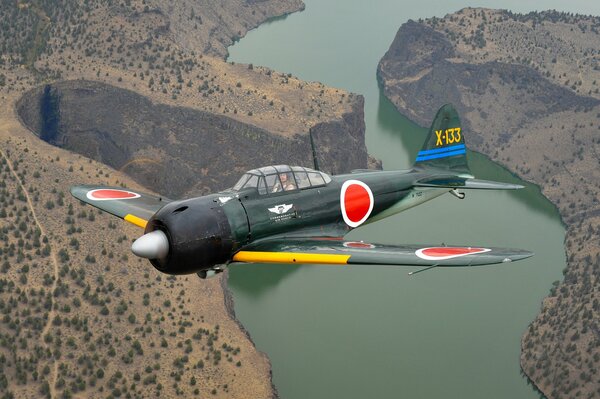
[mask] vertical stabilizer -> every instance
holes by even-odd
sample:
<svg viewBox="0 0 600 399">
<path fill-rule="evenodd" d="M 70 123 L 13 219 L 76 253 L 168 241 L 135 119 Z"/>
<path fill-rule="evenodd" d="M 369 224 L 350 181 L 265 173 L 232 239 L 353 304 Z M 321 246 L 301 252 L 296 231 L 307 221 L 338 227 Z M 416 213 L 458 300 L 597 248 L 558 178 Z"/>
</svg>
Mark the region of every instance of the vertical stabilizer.
<svg viewBox="0 0 600 399">
<path fill-rule="evenodd" d="M 418 154 L 415 163 L 415 167 L 448 171 L 454 173 L 461 173 L 470 174 L 466 156 L 466 148 L 464 136 L 461 126 L 460 119 L 456 110 L 451 104 L 446 104 L 440 108 L 433 121 L 426 140 L 421 150 Z"/>
</svg>

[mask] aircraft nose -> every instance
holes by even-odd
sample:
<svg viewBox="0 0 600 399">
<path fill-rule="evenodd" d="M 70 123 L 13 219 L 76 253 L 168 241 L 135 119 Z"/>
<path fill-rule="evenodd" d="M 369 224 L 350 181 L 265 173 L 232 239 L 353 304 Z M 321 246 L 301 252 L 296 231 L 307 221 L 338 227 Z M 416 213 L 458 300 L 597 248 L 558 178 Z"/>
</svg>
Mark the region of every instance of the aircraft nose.
<svg viewBox="0 0 600 399">
<path fill-rule="evenodd" d="M 167 237 L 163 231 L 155 230 L 140 237 L 132 244 L 131 249 L 136 256 L 148 259 L 165 259 L 169 252 L 169 242 Z"/>
</svg>

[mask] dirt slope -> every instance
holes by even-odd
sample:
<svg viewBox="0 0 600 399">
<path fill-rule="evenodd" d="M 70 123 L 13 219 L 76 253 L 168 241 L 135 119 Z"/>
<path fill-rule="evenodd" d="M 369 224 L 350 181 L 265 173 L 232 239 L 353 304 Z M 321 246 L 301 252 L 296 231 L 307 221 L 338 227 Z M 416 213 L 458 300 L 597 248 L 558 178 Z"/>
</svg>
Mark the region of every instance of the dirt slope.
<svg viewBox="0 0 600 399">
<path fill-rule="evenodd" d="M 600 104 L 598 91 L 600 76 L 600 18 L 553 12 L 532 13 L 525 15 L 490 9 L 464 9 L 441 19 L 435 18 L 417 22 L 409 21 L 400 28 L 394 41 L 380 63 L 378 71 L 385 93 L 400 111 L 422 124 L 442 103 L 451 102 L 455 104 L 469 133 L 474 149 L 505 165 L 521 177 L 540 185 L 545 196 L 557 206 L 567 230 L 565 241 L 568 265 L 562 282 L 556 281 L 542 305 L 541 312 L 522 337 L 521 369 L 548 398 L 600 397 L 600 258 L 600 179 L 599 156 Z"/>
</svg>

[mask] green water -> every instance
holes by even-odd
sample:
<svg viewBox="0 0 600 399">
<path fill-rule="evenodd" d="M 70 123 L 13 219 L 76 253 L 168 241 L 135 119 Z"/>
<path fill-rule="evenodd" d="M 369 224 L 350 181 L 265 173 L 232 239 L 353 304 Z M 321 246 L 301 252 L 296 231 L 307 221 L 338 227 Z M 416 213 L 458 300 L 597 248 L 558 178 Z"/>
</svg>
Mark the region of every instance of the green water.
<svg viewBox="0 0 600 399">
<path fill-rule="evenodd" d="M 525 248 L 537 254 L 527 261 L 493 267 L 452 270 L 439 269 L 408 277 L 409 267 L 341 267 L 273 265 L 243 265 L 230 268 L 230 286 L 234 293 L 236 314 L 249 331 L 258 348 L 267 353 L 272 362 L 274 382 L 282 398 L 539 398 L 519 371 L 520 336 L 537 313 L 542 299 L 565 266 L 564 233 L 557 212 L 535 187 L 522 182 L 480 154 L 469 153 L 471 169 L 480 178 L 525 184 L 528 188 L 515 192 L 469 192 L 463 201 L 448 195 L 351 233 L 352 238 L 381 243 L 465 244 Z M 506 8 L 521 12 L 551 8 L 566 10 L 563 1 L 518 2 L 514 1 L 469 3 L 456 1 L 405 1 L 307 0 L 305 11 L 264 24 L 230 49 L 230 60 L 267 66 L 309 80 L 319 81 L 364 95 L 368 151 L 382 160 L 386 169 L 410 167 L 426 132 L 401 115 L 380 92 L 376 79 L 376 67 L 403 22 L 423 17 L 442 16 L 467 5 Z M 600 4 L 584 1 L 571 1 L 567 10 L 600 15 Z"/>
</svg>

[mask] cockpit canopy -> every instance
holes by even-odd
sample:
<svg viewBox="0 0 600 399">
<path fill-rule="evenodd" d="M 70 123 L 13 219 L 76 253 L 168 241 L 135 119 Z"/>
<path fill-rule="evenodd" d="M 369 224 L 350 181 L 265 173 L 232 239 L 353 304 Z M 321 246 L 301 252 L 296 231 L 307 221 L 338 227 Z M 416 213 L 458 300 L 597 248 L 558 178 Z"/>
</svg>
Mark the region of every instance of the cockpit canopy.
<svg viewBox="0 0 600 399">
<path fill-rule="evenodd" d="M 238 191 L 248 188 L 257 188 L 260 195 L 272 193 L 302 189 L 326 185 L 331 181 L 331 177 L 322 172 L 299 166 L 277 165 L 273 166 L 268 166 L 248 171 L 241 177 L 231 190 Z"/>
</svg>

